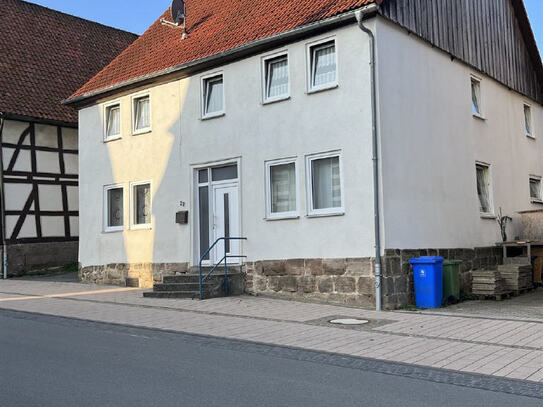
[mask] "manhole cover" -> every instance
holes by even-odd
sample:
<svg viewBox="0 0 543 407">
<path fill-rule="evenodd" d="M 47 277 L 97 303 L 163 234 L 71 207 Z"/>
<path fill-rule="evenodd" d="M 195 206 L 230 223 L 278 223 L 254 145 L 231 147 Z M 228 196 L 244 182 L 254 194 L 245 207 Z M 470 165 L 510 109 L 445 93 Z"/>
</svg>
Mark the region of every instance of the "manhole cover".
<svg viewBox="0 0 543 407">
<path fill-rule="evenodd" d="M 340 325 L 363 325 L 369 323 L 370 321 L 362 319 L 355 319 L 350 318 L 346 319 L 336 319 L 329 321 L 330 323 Z"/>
</svg>

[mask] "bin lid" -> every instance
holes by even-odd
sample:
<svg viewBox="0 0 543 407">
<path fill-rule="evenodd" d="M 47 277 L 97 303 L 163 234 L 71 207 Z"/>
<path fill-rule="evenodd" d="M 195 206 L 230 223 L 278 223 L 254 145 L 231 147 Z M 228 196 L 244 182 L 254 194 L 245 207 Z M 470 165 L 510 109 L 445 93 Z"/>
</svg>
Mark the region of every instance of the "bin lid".
<svg viewBox="0 0 543 407">
<path fill-rule="evenodd" d="M 411 259 L 409 262 L 411 264 L 431 264 L 442 263 L 444 260 L 444 258 L 440 256 L 422 256 L 420 257 Z"/>
<path fill-rule="evenodd" d="M 450 259 L 452 260 L 444 260 L 443 264 L 446 265 L 457 265 L 462 263 L 464 261 L 458 260 Z"/>
</svg>

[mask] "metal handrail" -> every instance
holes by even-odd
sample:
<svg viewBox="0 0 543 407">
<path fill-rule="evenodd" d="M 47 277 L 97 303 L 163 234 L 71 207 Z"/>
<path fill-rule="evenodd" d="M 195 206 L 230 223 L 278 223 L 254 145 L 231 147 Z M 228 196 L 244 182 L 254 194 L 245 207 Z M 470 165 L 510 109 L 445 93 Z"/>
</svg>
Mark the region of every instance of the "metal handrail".
<svg viewBox="0 0 543 407">
<path fill-rule="evenodd" d="M 225 293 L 227 296 L 229 291 L 228 274 L 228 258 L 245 258 L 248 256 L 238 255 L 227 255 L 226 250 L 226 243 L 224 246 L 224 255 L 222 259 L 216 264 L 212 268 L 204 277 L 202 274 L 202 264 L 206 257 L 211 251 L 218 243 L 219 241 L 242 240 L 248 240 L 244 237 L 221 237 L 216 240 L 204 253 L 201 257 L 199 261 L 199 294 L 200 300 L 203 300 L 203 284 L 220 265 L 224 260 L 225 278 L 225 282 L 224 287 Z"/>
</svg>

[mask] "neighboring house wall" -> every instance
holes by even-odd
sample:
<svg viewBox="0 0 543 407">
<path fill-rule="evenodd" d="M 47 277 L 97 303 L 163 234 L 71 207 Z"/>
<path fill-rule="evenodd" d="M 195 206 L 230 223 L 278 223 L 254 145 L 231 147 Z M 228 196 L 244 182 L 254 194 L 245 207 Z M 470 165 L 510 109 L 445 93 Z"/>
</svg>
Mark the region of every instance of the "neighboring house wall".
<svg viewBox="0 0 543 407">
<path fill-rule="evenodd" d="M 195 243 L 194 168 L 229 159 L 239 162 L 240 204 L 240 234 L 249 238 L 241 247 L 255 275 L 255 291 L 319 293 L 318 280 L 326 279 L 322 286 L 322 299 L 339 290 L 348 291 L 353 302 L 370 297 L 359 295 L 356 286 L 362 273 L 369 277 L 372 271 L 367 259 L 373 256 L 373 193 L 372 184 L 370 79 L 368 37 L 354 24 L 319 37 L 297 42 L 265 54 L 271 55 L 278 51 L 288 50 L 290 75 L 290 99 L 262 106 L 262 54 L 210 71 L 223 71 L 226 103 L 224 117 L 201 121 L 201 78 L 208 73 L 150 88 L 152 132 L 131 136 L 131 97 L 139 93 L 119 97 L 122 113 L 122 139 L 103 143 L 104 107 L 102 103 L 80 111 L 81 179 L 80 259 L 83 278 L 118 282 L 131 273 L 141 277 L 141 284 L 149 285 L 153 279 L 143 277 L 137 270 L 152 263 L 176 263 L 168 266 L 170 271 L 198 263 L 199 257 Z M 344 213 L 340 216 L 308 217 L 306 166 L 306 155 L 339 150 L 343 172 Z M 282 220 L 266 220 L 265 161 L 294 157 L 296 163 L 299 217 Z M 339 87 L 318 93 L 307 94 L 306 45 L 317 39 L 336 37 L 339 73 Z M 148 180 L 152 182 L 152 228 L 147 230 L 129 230 L 129 182 Z M 104 186 L 122 183 L 125 187 L 125 227 L 123 232 L 104 233 L 103 220 Z M 189 210 L 189 225 L 175 225 L 175 212 L 184 209 Z M 284 259 L 302 259 L 292 266 L 285 267 Z M 160 279 L 160 266 L 156 266 L 155 278 Z M 309 277 L 308 286 L 301 283 L 304 276 Z M 349 272 L 355 277 L 339 280 Z M 372 281 L 365 281 L 369 286 L 372 293 Z M 256 263 L 264 260 L 273 261 L 265 264 Z M 111 262 L 117 266 L 103 267 Z"/>
<path fill-rule="evenodd" d="M 59 125 L 42 124 L 30 121 L 5 120 L 2 135 L 2 149 L 5 214 L 5 230 L 8 255 L 8 275 L 18 275 L 30 270 L 41 268 L 66 265 L 77 261 L 78 245 L 78 150 L 77 129 Z"/>
<path fill-rule="evenodd" d="M 400 306 L 412 295 L 412 278 L 407 260 L 422 253 L 462 259 L 462 287 L 466 292 L 471 289 L 469 270 L 484 267 L 494 267 L 500 259 L 500 252 L 492 248 L 501 238 L 496 218 L 480 214 L 476 175 L 476 161 L 490 165 L 490 193 L 493 213 L 497 215 L 501 207 L 504 213 L 518 218 L 517 211 L 541 208 L 541 204 L 531 202 L 529 184 L 530 175 L 543 176 L 543 146 L 541 138 L 543 129 L 543 110 L 540 105 L 474 70 L 416 37 L 407 35 L 400 27 L 381 19 L 377 25 L 382 169 L 383 176 L 385 248 L 387 252 L 387 266 L 384 284 L 385 296 Z M 471 98 L 471 74 L 481 78 L 481 103 L 483 119 L 472 115 Z M 533 134 L 535 139 L 526 136 L 523 110 L 525 102 L 531 106 Z M 508 233 L 511 240 L 520 233 L 516 218 Z M 407 276 L 407 287 L 399 286 Z M 409 252 L 395 249 L 416 249 Z M 487 246 L 489 250 L 473 249 Z"/>
</svg>

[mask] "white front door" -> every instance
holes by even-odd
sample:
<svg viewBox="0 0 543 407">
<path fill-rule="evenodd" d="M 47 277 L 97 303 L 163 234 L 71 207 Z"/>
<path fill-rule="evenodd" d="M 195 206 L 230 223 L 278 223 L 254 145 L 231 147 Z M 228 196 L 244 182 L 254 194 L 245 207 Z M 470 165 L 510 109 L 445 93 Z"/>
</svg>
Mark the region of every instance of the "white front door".
<svg viewBox="0 0 543 407">
<path fill-rule="evenodd" d="M 213 186 L 213 230 L 214 240 L 224 237 L 240 237 L 239 228 L 238 183 L 232 184 L 217 185 Z M 224 255 L 240 255 L 240 242 L 237 240 L 225 240 L 219 242 L 215 247 L 213 255 L 214 260 L 216 264 L 222 259 Z M 236 264 L 240 262 L 240 258 L 227 258 L 228 262 Z"/>
</svg>

